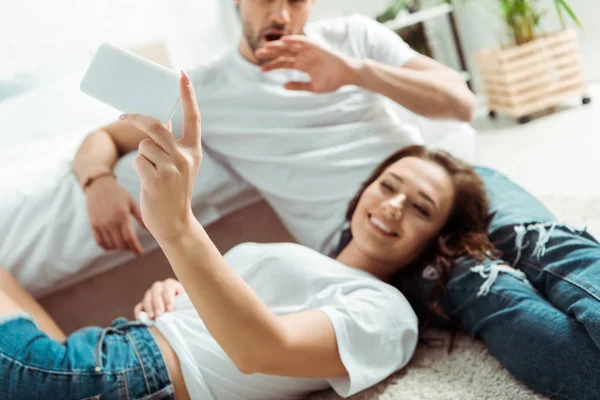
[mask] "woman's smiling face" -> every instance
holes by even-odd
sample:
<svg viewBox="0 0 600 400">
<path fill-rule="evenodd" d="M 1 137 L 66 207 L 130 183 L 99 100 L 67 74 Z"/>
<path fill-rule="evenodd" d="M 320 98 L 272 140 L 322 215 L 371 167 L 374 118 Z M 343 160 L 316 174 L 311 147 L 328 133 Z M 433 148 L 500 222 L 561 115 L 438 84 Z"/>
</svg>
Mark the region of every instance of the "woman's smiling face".
<svg viewBox="0 0 600 400">
<path fill-rule="evenodd" d="M 351 220 L 351 229 L 354 241 L 364 254 L 373 259 L 381 261 L 383 265 L 401 267 L 413 262 L 440 233 L 449 218 L 454 203 L 455 189 L 451 177 L 444 168 L 434 162 L 415 157 L 405 157 L 391 165 L 369 186 L 365 190 L 361 196 Z M 391 274 L 396 271 L 384 271 Z"/>
</svg>

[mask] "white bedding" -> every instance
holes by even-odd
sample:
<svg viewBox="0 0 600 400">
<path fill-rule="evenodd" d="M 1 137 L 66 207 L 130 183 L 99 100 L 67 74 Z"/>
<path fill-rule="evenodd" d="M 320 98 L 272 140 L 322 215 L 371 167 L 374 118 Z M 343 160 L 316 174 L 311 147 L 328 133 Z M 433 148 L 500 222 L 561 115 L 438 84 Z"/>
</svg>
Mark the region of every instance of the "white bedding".
<svg viewBox="0 0 600 400">
<path fill-rule="evenodd" d="M 33 295 L 40 296 L 118 265 L 135 256 L 131 253 L 119 252 L 106 253 L 96 245 L 89 225 L 83 193 L 70 170 L 71 161 L 82 140 L 93 129 L 116 120 L 118 112 L 81 93 L 79 89 L 79 76 L 34 89 L 0 103 L 0 265 L 8 269 Z M 258 200 L 258 194 L 212 159 L 206 151 L 193 199 L 196 216 L 204 224 L 208 224 L 227 214 Z M 475 134 L 469 125 L 456 123 L 430 121 L 400 109 L 401 117 L 420 128 L 428 144 L 446 149 L 472 162 L 475 154 Z M 139 201 L 139 183 L 132 166 L 133 152 L 119 161 L 115 170 L 118 181 Z M 156 247 L 156 243 L 148 232 L 141 229 L 135 224 L 143 246 L 146 251 Z"/>
<path fill-rule="evenodd" d="M 105 252 L 96 245 L 89 226 L 84 195 L 70 169 L 73 157 L 80 143 L 91 130 L 116 120 L 118 112 L 81 93 L 78 88 L 79 78 L 71 78 L 38 88 L 0 103 L 0 265 L 7 269 L 34 295 L 41 296 L 68 284 L 118 265 L 135 256 L 124 252 Z M 209 224 L 223 215 L 257 200 L 259 196 L 245 184 L 215 162 L 207 152 L 194 196 L 196 215 L 202 223 Z M 131 153 L 118 162 L 115 170 L 118 180 L 135 198 L 139 200 L 139 184 L 131 162 L 136 153 Z M 135 225 L 145 250 L 155 248 L 156 244 L 150 234 Z M 198 205 L 203 198 L 202 206 Z"/>
</svg>

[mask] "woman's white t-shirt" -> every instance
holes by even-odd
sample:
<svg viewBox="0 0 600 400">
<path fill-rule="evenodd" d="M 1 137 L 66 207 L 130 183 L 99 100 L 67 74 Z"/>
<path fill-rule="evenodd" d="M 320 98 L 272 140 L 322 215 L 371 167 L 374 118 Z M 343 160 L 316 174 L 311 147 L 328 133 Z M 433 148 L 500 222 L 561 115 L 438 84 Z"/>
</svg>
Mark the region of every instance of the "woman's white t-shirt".
<svg viewBox="0 0 600 400">
<path fill-rule="evenodd" d="M 228 265 L 236 271 L 268 307 L 277 315 L 286 315 L 309 310 L 322 310 L 329 318 L 334 328 L 340 356 L 350 377 L 324 379 L 292 378 L 259 374 L 245 375 L 240 372 L 208 331 L 186 294 L 176 297 L 175 310 L 158 317 L 154 324 L 165 337 L 178 356 L 188 390 L 193 400 L 222 399 L 302 399 L 312 392 L 332 387 L 340 396 L 347 397 L 378 383 L 407 364 L 414 352 L 418 337 L 418 320 L 406 299 L 396 288 L 381 281 L 365 271 L 349 267 L 304 246 L 289 243 L 277 244 L 263 244 L 250 243 L 237 246 L 224 255 Z"/>
</svg>

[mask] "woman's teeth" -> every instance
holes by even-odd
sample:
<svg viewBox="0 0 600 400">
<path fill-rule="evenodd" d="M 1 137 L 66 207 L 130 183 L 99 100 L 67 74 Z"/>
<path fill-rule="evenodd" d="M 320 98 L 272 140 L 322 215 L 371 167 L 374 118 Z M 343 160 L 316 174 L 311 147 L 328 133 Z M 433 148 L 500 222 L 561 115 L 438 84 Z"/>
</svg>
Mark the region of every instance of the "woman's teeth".
<svg viewBox="0 0 600 400">
<path fill-rule="evenodd" d="M 384 222 L 373 216 L 370 216 L 370 221 L 376 226 L 389 235 L 394 236 L 398 236 L 397 234 L 389 229 Z"/>
</svg>

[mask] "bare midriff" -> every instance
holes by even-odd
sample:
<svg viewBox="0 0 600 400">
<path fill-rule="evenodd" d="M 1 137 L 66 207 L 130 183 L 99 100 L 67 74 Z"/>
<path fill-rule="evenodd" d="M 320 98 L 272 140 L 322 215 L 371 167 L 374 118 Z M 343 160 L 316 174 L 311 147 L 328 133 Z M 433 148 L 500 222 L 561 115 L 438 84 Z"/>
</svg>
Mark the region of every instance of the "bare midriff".
<svg viewBox="0 0 600 400">
<path fill-rule="evenodd" d="M 169 373 L 175 394 L 176 400 L 191 400 L 185 384 L 179 360 L 176 354 L 163 335 L 154 327 L 150 327 L 149 329 L 157 344 L 161 352 Z"/>
</svg>

